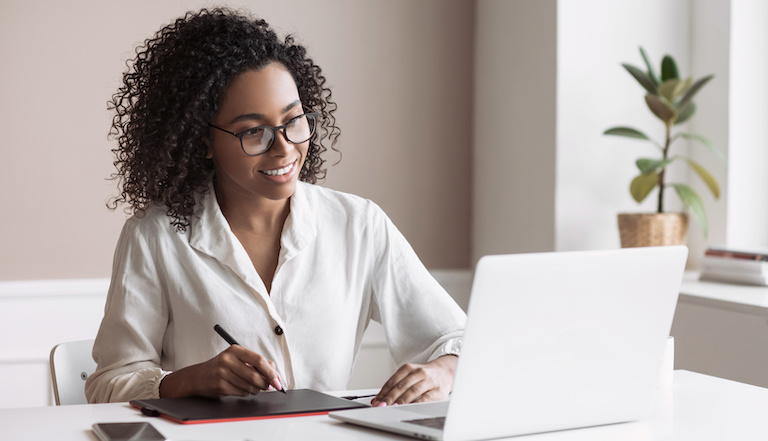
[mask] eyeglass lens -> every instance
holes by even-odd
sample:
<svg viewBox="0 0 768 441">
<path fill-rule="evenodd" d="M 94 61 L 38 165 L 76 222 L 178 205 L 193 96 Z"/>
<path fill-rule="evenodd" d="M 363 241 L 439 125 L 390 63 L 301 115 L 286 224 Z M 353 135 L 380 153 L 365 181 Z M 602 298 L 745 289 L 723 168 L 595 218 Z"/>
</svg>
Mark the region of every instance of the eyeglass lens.
<svg viewBox="0 0 768 441">
<path fill-rule="evenodd" d="M 244 133 L 241 138 L 243 150 L 250 155 L 255 155 L 260 154 L 268 150 L 274 141 L 277 129 L 266 126 L 257 127 Z M 314 132 L 316 121 L 315 115 L 311 114 L 304 114 L 292 119 L 283 127 L 284 133 L 289 142 L 296 144 L 305 142 L 310 139 Z"/>
</svg>

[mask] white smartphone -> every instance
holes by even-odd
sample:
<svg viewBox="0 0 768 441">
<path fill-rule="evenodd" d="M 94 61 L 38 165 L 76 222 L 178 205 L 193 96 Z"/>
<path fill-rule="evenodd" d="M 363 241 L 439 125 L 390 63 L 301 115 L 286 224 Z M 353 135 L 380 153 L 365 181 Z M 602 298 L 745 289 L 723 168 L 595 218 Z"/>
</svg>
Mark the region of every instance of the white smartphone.
<svg viewBox="0 0 768 441">
<path fill-rule="evenodd" d="M 164 441 L 167 439 L 149 423 L 145 422 L 116 422 L 114 423 L 97 423 L 92 425 L 93 431 L 101 441 Z"/>
</svg>

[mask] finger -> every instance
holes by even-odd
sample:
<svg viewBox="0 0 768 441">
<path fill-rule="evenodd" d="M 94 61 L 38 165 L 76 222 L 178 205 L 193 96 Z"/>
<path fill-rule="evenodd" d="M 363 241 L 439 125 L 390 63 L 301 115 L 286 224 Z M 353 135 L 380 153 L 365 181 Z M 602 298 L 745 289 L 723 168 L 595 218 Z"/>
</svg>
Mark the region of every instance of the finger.
<svg viewBox="0 0 768 441">
<path fill-rule="evenodd" d="M 256 383 L 265 390 L 271 385 L 278 389 L 282 389 L 282 386 L 277 372 L 275 363 L 259 354 L 240 346 L 232 346 L 237 349 L 235 353 L 244 364 L 249 364 L 251 369 L 256 371 L 263 379 L 264 383 L 260 381 Z M 251 375 L 245 374 L 246 378 L 247 378 Z M 238 374 L 244 371 L 238 370 Z"/>
<path fill-rule="evenodd" d="M 250 364 L 238 360 L 237 364 L 231 367 L 231 371 L 238 379 L 232 379 L 232 383 L 240 384 L 241 381 L 246 383 L 249 388 L 256 388 L 260 390 L 267 390 L 270 385 L 270 381 L 267 379 Z"/>
<path fill-rule="evenodd" d="M 269 383 L 267 379 L 266 379 L 257 372 L 255 368 L 252 367 L 249 363 L 245 363 L 246 366 L 250 369 L 252 373 L 260 377 L 267 385 L 266 389 L 261 389 L 264 390 L 274 390 L 274 387 L 270 384 Z"/>
<path fill-rule="evenodd" d="M 405 404 L 415 402 L 419 400 L 427 394 L 433 393 L 427 396 L 429 402 L 436 398 L 429 398 L 439 394 L 439 390 L 442 385 L 437 381 L 435 376 L 438 372 L 426 365 L 415 365 L 407 377 L 392 389 L 389 394 L 393 401 L 390 403 L 397 404 Z"/>
<path fill-rule="evenodd" d="M 279 386 L 282 386 L 282 378 L 281 378 L 276 365 L 272 360 L 268 360 L 268 362 L 277 375 L 278 383 L 275 383 Z M 280 388 L 276 389 L 274 385 L 270 384 L 268 388 L 268 390 L 280 390 Z"/>
<path fill-rule="evenodd" d="M 235 385 L 249 391 L 253 391 L 254 389 L 263 390 L 267 389 L 269 385 L 269 381 L 248 362 L 243 359 L 247 355 L 242 347 L 233 346 L 221 353 L 218 357 L 222 370 L 220 376 Z M 261 357 L 260 355 L 253 353 L 257 357 Z M 231 377 L 228 373 L 234 374 Z"/>
<path fill-rule="evenodd" d="M 255 394 L 268 387 L 267 381 L 254 369 L 248 364 L 243 362 L 238 358 L 232 354 L 221 353 L 218 359 L 218 364 L 216 367 L 216 377 L 220 378 L 238 390 L 246 394 Z"/>
<path fill-rule="evenodd" d="M 258 394 L 262 389 L 256 386 L 255 386 L 236 375 L 232 375 L 228 378 L 222 378 L 222 383 L 220 395 L 224 396 L 229 395 L 245 396 Z"/>
<path fill-rule="evenodd" d="M 411 403 L 422 396 L 432 388 L 426 380 L 421 380 L 409 385 L 405 382 L 402 383 L 402 389 L 394 388 L 391 396 L 392 400 L 392 404 L 406 404 Z M 416 379 L 412 376 L 410 376 L 405 379 L 410 380 Z M 399 390 L 401 391 L 399 395 L 395 396 L 394 393 Z"/>
<path fill-rule="evenodd" d="M 448 399 L 448 394 L 444 392 L 437 388 L 433 388 L 422 395 L 416 399 L 411 402 L 414 403 L 421 403 L 435 401 L 440 401 Z"/>
<path fill-rule="evenodd" d="M 428 389 L 428 384 L 421 384 L 427 377 L 426 371 L 423 366 L 406 364 L 385 385 L 387 391 L 384 387 L 377 397 L 379 403 L 386 403 L 386 405 L 410 403 L 411 401 L 419 396 Z M 395 384 L 390 384 L 396 382 Z"/>
<path fill-rule="evenodd" d="M 257 393 L 259 389 L 255 387 L 232 372 L 228 363 L 220 357 L 216 357 L 210 361 L 205 369 L 208 373 L 198 377 L 197 381 L 198 385 L 198 394 L 210 397 L 215 397 L 233 395 L 245 396 L 253 392 Z"/>
<path fill-rule="evenodd" d="M 268 381 L 261 376 L 253 367 L 246 363 L 232 371 L 232 376 L 230 380 L 233 384 L 246 390 L 252 394 L 256 394 L 262 390 L 267 390 L 269 387 Z"/>
<path fill-rule="evenodd" d="M 385 383 L 382 387 L 377 395 L 370 403 L 374 406 L 378 406 L 382 403 L 389 404 L 383 400 L 389 394 L 393 387 L 394 387 L 408 375 L 412 369 L 412 364 L 406 363 L 397 370 Z"/>
</svg>

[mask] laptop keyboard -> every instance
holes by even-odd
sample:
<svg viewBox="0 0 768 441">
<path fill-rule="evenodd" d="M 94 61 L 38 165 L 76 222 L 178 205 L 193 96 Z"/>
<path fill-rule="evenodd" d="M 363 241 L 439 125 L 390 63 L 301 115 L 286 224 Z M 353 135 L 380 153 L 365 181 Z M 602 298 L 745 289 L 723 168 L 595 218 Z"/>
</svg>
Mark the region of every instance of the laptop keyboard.
<svg viewBox="0 0 768 441">
<path fill-rule="evenodd" d="M 425 418 L 410 420 L 404 420 L 403 422 L 414 424 L 441 430 L 443 429 L 445 421 L 445 417 L 443 416 L 441 417 L 433 417 Z"/>
</svg>

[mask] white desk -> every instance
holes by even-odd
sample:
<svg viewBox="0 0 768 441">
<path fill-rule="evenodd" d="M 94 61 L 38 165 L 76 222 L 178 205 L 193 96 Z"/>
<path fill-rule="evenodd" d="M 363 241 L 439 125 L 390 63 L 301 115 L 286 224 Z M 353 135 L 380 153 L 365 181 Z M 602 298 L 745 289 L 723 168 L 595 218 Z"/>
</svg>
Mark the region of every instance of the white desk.
<svg viewBox="0 0 768 441">
<path fill-rule="evenodd" d="M 659 389 L 651 414 L 646 421 L 512 438 L 517 441 L 530 440 L 540 441 L 559 440 L 565 441 L 588 440 L 688 440 L 693 441 L 722 440 L 768 440 L 768 389 L 758 387 L 686 371 L 675 371 L 672 385 Z M 125 403 L 51 407 L 0 410 L 0 440 L 49 441 L 97 440 L 89 429 L 94 422 L 125 421 L 150 421 L 166 436 L 174 440 L 341 440 L 366 440 L 389 439 L 403 440 L 407 438 L 336 422 L 325 416 L 318 416 L 195 425 L 180 425 L 161 418 L 145 417 Z"/>
</svg>

